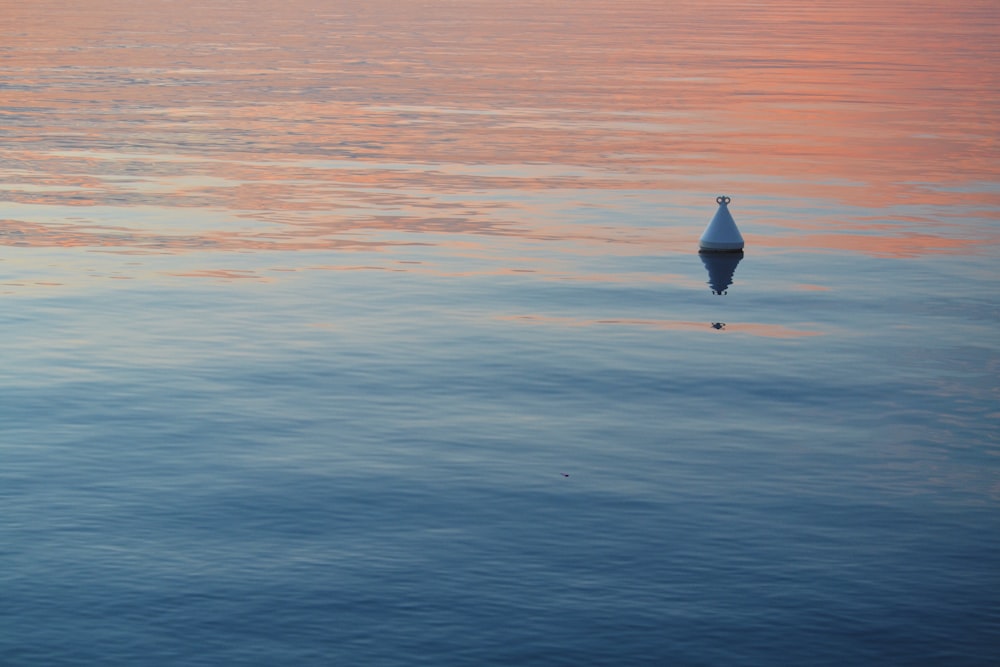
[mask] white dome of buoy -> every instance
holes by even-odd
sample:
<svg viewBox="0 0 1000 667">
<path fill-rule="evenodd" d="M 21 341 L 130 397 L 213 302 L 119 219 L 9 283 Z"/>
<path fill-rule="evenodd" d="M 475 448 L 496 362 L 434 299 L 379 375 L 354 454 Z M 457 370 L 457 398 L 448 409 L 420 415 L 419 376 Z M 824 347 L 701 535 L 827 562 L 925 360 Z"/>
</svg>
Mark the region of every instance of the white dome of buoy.
<svg viewBox="0 0 1000 667">
<path fill-rule="evenodd" d="M 705 230 L 699 242 L 699 252 L 742 252 L 744 245 L 744 240 L 728 208 L 731 198 L 723 195 L 716 198 L 719 208 Z"/>
</svg>

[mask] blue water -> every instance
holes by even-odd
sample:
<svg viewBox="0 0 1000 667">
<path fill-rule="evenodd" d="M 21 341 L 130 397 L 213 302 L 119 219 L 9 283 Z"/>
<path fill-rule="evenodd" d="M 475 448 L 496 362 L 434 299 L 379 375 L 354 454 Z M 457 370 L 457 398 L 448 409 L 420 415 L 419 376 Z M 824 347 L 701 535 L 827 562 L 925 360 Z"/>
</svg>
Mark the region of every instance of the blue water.
<svg viewBox="0 0 1000 667">
<path fill-rule="evenodd" d="M 753 30 L 728 24 L 717 44 L 688 7 L 674 23 L 658 3 L 632 2 L 619 12 L 584 2 L 576 12 L 525 0 L 510 10 L 429 2 L 426 15 L 295 0 L 279 20 L 248 12 L 268 3 L 106 5 L 92 14 L 56 0 L 34 8 L 1 5 L 22 29 L 2 53 L 5 175 L 0 210 L 0 665 L 991 665 L 1000 644 L 1000 470 L 998 440 L 997 171 L 988 146 L 946 170 L 939 157 L 995 127 L 997 105 L 977 116 L 996 66 L 937 101 L 920 55 L 932 33 L 958 69 L 987 49 L 999 15 L 986 4 L 963 3 L 964 13 L 917 21 L 900 2 L 878 17 L 849 7 L 875 34 L 850 37 L 842 15 L 798 13 L 773 62 Z M 697 239 L 724 191 L 749 246 L 736 267 L 713 266 L 696 253 Z M 824 66 L 783 52 L 804 29 L 844 58 L 858 39 L 885 46 L 823 84 Z M 706 85 L 736 65 L 761 88 L 804 86 L 758 102 L 735 92 L 727 104 L 749 104 L 741 126 Z M 756 159 L 757 145 L 776 145 L 812 122 L 831 130 Z M 617 79 L 608 52 L 634 65 L 614 96 L 598 95 Z M 843 155 L 831 135 L 847 130 L 865 138 Z M 775 17 L 735 1 L 726 10 L 767 23 Z M 858 119 L 823 111 L 868 97 Z M 892 23 L 904 41 L 883 44 L 876 19 Z M 557 44 L 602 46 L 553 61 Z M 897 70 L 907 76 L 894 88 L 864 81 Z M 466 63 L 456 83 L 439 59 Z M 689 25 L 667 41 L 650 29 Z M 666 108 L 680 90 L 691 113 Z M 766 129 L 775 109 L 793 120 Z"/>
</svg>

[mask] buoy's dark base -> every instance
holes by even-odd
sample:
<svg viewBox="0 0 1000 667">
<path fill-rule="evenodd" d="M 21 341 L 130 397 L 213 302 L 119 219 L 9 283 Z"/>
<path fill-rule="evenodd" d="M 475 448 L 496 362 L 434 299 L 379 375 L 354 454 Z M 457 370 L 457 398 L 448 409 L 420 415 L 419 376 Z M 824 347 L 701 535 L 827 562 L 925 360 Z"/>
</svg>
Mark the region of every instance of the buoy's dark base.
<svg viewBox="0 0 1000 667">
<path fill-rule="evenodd" d="M 719 249 L 699 248 L 699 254 L 743 254 L 743 249 Z"/>
</svg>

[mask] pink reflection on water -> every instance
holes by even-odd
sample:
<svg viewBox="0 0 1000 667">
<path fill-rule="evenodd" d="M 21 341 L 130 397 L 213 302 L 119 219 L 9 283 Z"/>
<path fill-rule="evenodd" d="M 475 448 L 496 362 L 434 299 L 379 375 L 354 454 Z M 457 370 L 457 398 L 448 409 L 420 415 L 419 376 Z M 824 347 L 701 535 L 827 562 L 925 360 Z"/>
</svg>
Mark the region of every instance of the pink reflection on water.
<svg viewBox="0 0 1000 667">
<path fill-rule="evenodd" d="M 742 333 L 756 336 L 772 338 L 795 338 L 819 336 L 824 335 L 821 331 L 797 329 L 776 324 L 746 322 L 720 325 L 702 322 L 652 319 L 583 319 L 532 314 L 524 315 L 498 317 L 497 319 L 536 325 L 571 327 L 615 326 L 649 328 L 670 331 L 703 331 L 710 328 L 722 332 Z"/>
<path fill-rule="evenodd" d="M 996 232 L 962 229 L 962 218 L 996 216 L 996 129 L 1000 124 L 997 32 L 1000 14 L 992 1 L 844 3 L 833 6 L 781 1 L 763 4 L 722 0 L 664 5 L 661 1 L 560 3 L 541 0 L 484 3 L 297 0 L 208 3 L 197 0 L 99 1 L 0 2 L 13 30 L 5 39 L 0 109 L 5 128 L 3 200 L 21 207 L 0 224 L 0 245 L 144 249 L 166 253 L 284 250 L 383 250 L 425 242 L 447 252 L 461 246 L 456 237 L 485 237 L 493 253 L 515 252 L 497 237 L 547 244 L 551 255 L 687 253 L 711 211 L 697 209 L 706 192 L 744 193 L 773 202 L 741 219 L 750 249 L 853 252 L 901 259 L 939 253 L 991 251 L 1000 241 Z M 140 221 L 139 209 L 223 211 L 229 216 L 175 235 Z M 65 207 L 136 209 L 135 221 L 52 220 Z M 659 220 L 618 225 L 614 215 L 629 206 L 630 198 L 666 204 Z M 785 202 L 811 200 L 815 209 L 864 208 L 855 216 L 775 216 Z M 607 210 L 608 225 L 580 225 L 581 211 Z M 769 224 L 768 233 L 754 236 L 754 221 Z M 241 219 L 261 225 L 252 231 L 239 226 Z"/>
<path fill-rule="evenodd" d="M 898 235 L 891 236 L 868 234 L 809 234 L 783 237 L 775 236 L 758 239 L 760 247 L 790 249 L 808 252 L 837 251 L 850 251 L 871 256 L 901 259 L 906 258 L 914 258 L 931 254 L 954 254 L 973 253 L 982 250 L 982 239 L 960 239 L 913 232 L 905 232 Z"/>
<path fill-rule="evenodd" d="M 243 270 L 218 269 L 216 270 L 200 270 L 184 272 L 176 272 L 167 274 L 182 277 L 207 278 L 218 279 L 225 281 L 240 280 L 248 280 L 260 282 L 272 282 L 268 278 L 260 276 L 255 271 Z"/>
</svg>

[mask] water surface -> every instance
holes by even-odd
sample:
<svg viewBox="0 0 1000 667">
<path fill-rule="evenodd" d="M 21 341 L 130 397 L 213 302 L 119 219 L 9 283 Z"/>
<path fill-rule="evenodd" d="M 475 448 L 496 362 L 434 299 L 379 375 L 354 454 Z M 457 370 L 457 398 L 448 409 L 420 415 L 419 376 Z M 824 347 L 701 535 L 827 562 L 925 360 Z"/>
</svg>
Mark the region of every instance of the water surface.
<svg viewBox="0 0 1000 667">
<path fill-rule="evenodd" d="M 15 665 L 844 665 L 991 665 L 1000 624 L 997 306 L 1000 192 L 996 149 L 1000 13 L 991 2 L 804 5 L 787 2 L 373 2 L 160 0 L 2 2 L 8 32 L 0 50 L 0 327 L 0 663 Z M 737 265 L 702 260 L 695 246 L 720 194 L 727 194 L 748 249 Z"/>
</svg>

